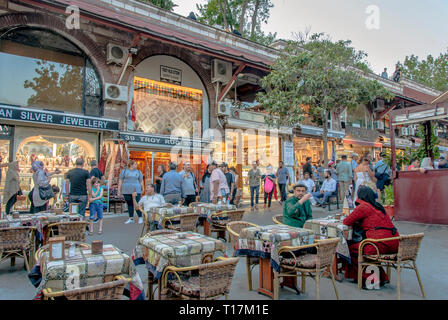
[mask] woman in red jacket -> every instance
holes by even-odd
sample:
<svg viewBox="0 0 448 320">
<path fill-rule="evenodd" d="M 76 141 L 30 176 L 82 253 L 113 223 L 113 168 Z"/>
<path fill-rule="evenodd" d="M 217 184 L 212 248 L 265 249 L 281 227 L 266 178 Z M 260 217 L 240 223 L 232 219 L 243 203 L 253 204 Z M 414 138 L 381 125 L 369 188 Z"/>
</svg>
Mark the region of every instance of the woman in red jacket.
<svg viewBox="0 0 448 320">
<path fill-rule="evenodd" d="M 361 186 L 358 191 L 358 196 L 356 202 L 356 208 L 350 215 L 343 220 L 343 225 L 352 226 L 358 223 L 359 229 L 363 230 L 365 234 L 364 238 L 377 239 L 398 237 L 399 235 L 390 218 L 386 213 L 384 207 L 375 200 L 375 192 L 370 188 L 365 186 Z M 349 247 L 351 258 L 351 264 L 346 264 L 345 273 L 345 278 L 357 280 L 358 266 L 358 255 L 360 242 L 354 243 L 349 243 Z M 398 253 L 399 240 L 391 240 L 393 241 L 380 242 L 376 243 L 380 254 Z M 375 247 L 371 245 L 364 246 L 363 253 L 367 255 L 377 255 Z M 380 281 L 381 285 L 389 281 L 387 275 L 380 266 Z M 365 280 L 371 275 L 363 271 L 363 285 L 365 284 Z"/>
</svg>

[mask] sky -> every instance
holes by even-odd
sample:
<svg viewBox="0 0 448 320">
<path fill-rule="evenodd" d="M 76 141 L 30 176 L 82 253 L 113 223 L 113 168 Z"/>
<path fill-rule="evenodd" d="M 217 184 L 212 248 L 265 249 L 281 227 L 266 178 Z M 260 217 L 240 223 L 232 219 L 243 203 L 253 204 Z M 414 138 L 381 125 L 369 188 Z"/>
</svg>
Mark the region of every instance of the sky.
<svg viewBox="0 0 448 320">
<path fill-rule="evenodd" d="M 448 0 L 301 0 L 271 0 L 274 5 L 268 23 L 262 27 L 265 32 L 277 32 L 277 37 L 283 39 L 293 39 L 293 33 L 303 32 L 310 27 L 312 33 L 324 32 L 330 35 L 333 40 L 352 40 L 352 46 L 359 50 L 365 51 L 368 55 L 367 59 L 372 70 L 379 75 L 386 66 L 390 77 L 398 60 L 403 62 L 406 56 L 413 54 L 424 60 L 429 53 L 436 57 L 441 53 L 448 51 Z M 179 14 L 186 16 L 192 11 L 197 13 L 196 3 L 203 4 L 207 0 L 173 0 L 178 6 L 174 11 Z"/>
</svg>

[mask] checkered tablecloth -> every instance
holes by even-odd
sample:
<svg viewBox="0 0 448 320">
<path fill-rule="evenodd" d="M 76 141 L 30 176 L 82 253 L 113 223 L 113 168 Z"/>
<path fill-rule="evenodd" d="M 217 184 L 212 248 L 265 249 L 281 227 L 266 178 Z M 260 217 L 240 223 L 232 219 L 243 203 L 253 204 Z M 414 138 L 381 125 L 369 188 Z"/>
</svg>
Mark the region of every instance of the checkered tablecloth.
<svg viewBox="0 0 448 320">
<path fill-rule="evenodd" d="M 334 238 L 339 237 L 340 241 L 336 250 L 336 253 L 341 257 L 349 261 L 350 263 L 350 254 L 348 245 L 347 240 L 351 240 L 352 234 L 352 229 L 349 227 L 343 224 L 341 220 L 336 220 L 333 215 L 329 217 L 309 220 L 305 222 L 304 228 L 312 231 L 318 239 Z"/>
<path fill-rule="evenodd" d="M 74 257 L 68 257 L 68 248 L 65 249 L 65 259 L 57 261 L 49 261 L 49 250 L 43 253 L 40 260 L 37 265 L 32 269 L 35 273 L 37 269 L 41 274 L 41 279 L 35 299 L 42 299 L 42 289 L 50 288 L 54 291 L 62 291 L 100 284 L 114 280 L 115 276 L 122 275 L 127 278 L 133 278 L 129 284 L 130 300 L 137 300 L 144 299 L 144 295 L 143 284 L 130 257 L 117 248 L 112 245 L 104 245 L 102 254 L 97 255 L 93 255 L 90 249 L 76 248 Z"/>
<path fill-rule="evenodd" d="M 195 212 L 194 208 L 186 207 L 173 207 L 169 208 L 165 207 L 155 207 L 157 208 L 152 208 L 150 209 L 150 213 L 157 229 L 162 229 L 162 223 L 165 218 L 167 218 L 183 214 L 189 213 L 193 213 Z"/>
<path fill-rule="evenodd" d="M 270 225 L 266 226 L 249 227 L 241 230 L 235 254 L 237 256 L 253 256 L 271 260 L 271 265 L 275 270 L 280 271 L 280 267 L 278 251 L 281 246 L 300 246 L 314 243 L 314 234 L 310 230 L 292 227 L 285 225 Z"/>
<path fill-rule="evenodd" d="M 178 267 L 185 267 L 194 266 L 202 264 L 203 258 L 207 255 L 214 255 L 219 251 L 224 255 L 226 250 L 225 245 L 222 241 L 193 232 L 184 232 L 182 233 L 177 233 L 154 236 L 145 236 L 139 239 L 138 244 L 134 250 L 133 254 L 134 264 L 140 264 L 145 263 L 149 271 L 153 273 L 155 279 L 159 279 L 161 276 L 165 267 L 171 265 Z"/>
<path fill-rule="evenodd" d="M 202 218 L 206 218 L 209 223 L 211 223 L 211 218 L 214 213 L 226 211 L 232 211 L 237 210 L 236 206 L 235 205 L 217 204 L 213 204 L 209 203 L 211 204 L 199 204 L 195 206 L 196 212 L 198 212 Z M 220 216 L 220 219 L 227 219 L 227 216 L 224 214 Z"/>
<path fill-rule="evenodd" d="M 36 235 L 39 240 L 43 240 L 43 231 L 46 226 L 53 223 L 74 221 L 78 221 L 82 220 L 82 215 L 75 215 L 61 214 L 57 215 L 53 212 L 40 212 L 42 213 L 30 214 L 20 214 L 19 218 L 13 219 L 12 215 L 8 215 L 6 219 L 0 219 L 0 228 L 9 228 L 25 226 L 31 226 L 36 227 Z"/>
</svg>

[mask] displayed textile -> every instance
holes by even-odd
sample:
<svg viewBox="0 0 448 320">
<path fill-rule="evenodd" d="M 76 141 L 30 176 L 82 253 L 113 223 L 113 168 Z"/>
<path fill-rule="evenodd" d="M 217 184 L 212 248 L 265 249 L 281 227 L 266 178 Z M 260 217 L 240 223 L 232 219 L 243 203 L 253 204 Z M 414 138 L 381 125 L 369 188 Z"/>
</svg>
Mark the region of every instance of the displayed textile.
<svg viewBox="0 0 448 320">
<path fill-rule="evenodd" d="M 135 264 L 140 264 L 145 263 L 149 271 L 153 273 L 155 279 L 159 279 L 161 276 L 165 267 L 172 265 L 178 267 L 185 267 L 194 266 L 202 264 L 203 258 L 209 255 L 214 256 L 216 252 L 220 252 L 224 256 L 226 249 L 225 245 L 222 241 L 193 232 L 177 233 L 149 237 L 148 235 L 140 238 L 132 256 Z"/>
<path fill-rule="evenodd" d="M 98 164 L 98 169 L 104 174 L 105 174 L 106 164 L 108 155 L 106 149 L 106 144 L 103 144 L 100 158 Z"/>
<path fill-rule="evenodd" d="M 245 256 L 260 257 L 266 259 L 270 259 L 271 265 L 276 271 L 280 272 L 280 264 L 278 252 L 279 248 L 283 246 L 301 246 L 311 244 L 313 244 L 315 237 L 312 231 L 305 229 L 292 227 L 285 225 L 271 225 L 267 226 L 250 227 L 242 229 L 240 233 L 239 240 L 236 246 L 234 256 Z"/>
<path fill-rule="evenodd" d="M 32 273 L 41 273 L 41 281 L 34 284 L 38 288 L 35 299 L 42 299 L 42 289 L 50 288 L 54 291 L 62 291 L 100 284 L 107 282 L 113 281 L 115 276 L 121 275 L 132 279 L 129 285 L 130 300 L 144 300 L 144 288 L 140 277 L 130 257 L 113 245 L 104 245 L 102 254 L 93 255 L 90 249 L 76 247 L 74 257 L 68 257 L 68 248 L 65 249 L 65 260 L 49 261 L 49 251 L 43 253 L 40 260 L 33 269 Z"/>
<path fill-rule="evenodd" d="M 349 262 L 351 261 L 350 256 L 349 248 L 347 240 L 351 240 L 352 234 L 352 229 L 342 223 L 342 221 L 335 219 L 334 216 L 328 216 L 330 217 L 309 220 L 304 224 L 304 229 L 308 229 L 312 231 L 316 236 L 316 238 L 324 239 L 331 238 L 340 238 L 340 241 L 337 247 L 336 252 L 338 256 L 345 259 Z"/>
</svg>

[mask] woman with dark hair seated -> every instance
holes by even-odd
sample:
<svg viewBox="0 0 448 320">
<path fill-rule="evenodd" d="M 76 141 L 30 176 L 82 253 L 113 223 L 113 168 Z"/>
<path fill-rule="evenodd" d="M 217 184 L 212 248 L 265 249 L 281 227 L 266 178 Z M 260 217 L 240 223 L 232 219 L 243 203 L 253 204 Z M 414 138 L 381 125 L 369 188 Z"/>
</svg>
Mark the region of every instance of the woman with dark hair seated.
<svg viewBox="0 0 448 320">
<path fill-rule="evenodd" d="M 358 255 L 360 242 L 364 239 L 378 239 L 398 237 L 399 235 L 390 218 L 386 213 L 384 207 L 375 200 L 375 193 L 371 188 L 364 186 L 360 186 L 356 201 L 356 207 L 352 213 L 343 220 L 343 224 L 349 226 L 353 226 L 354 236 L 353 241 L 348 241 L 351 258 L 351 264 L 346 264 L 345 273 L 345 278 L 357 280 L 358 268 Z M 376 243 L 379 250 L 379 254 L 392 254 L 398 252 L 399 240 L 391 240 L 393 241 L 380 242 Z M 363 255 L 375 255 L 378 253 L 373 245 L 366 245 L 363 250 Z M 380 266 L 380 284 L 383 285 L 390 280 L 384 271 Z M 363 278 L 363 288 L 365 285 L 365 281 L 371 274 L 364 271 L 362 276 Z M 357 237 L 356 235 L 362 235 Z"/>
</svg>

